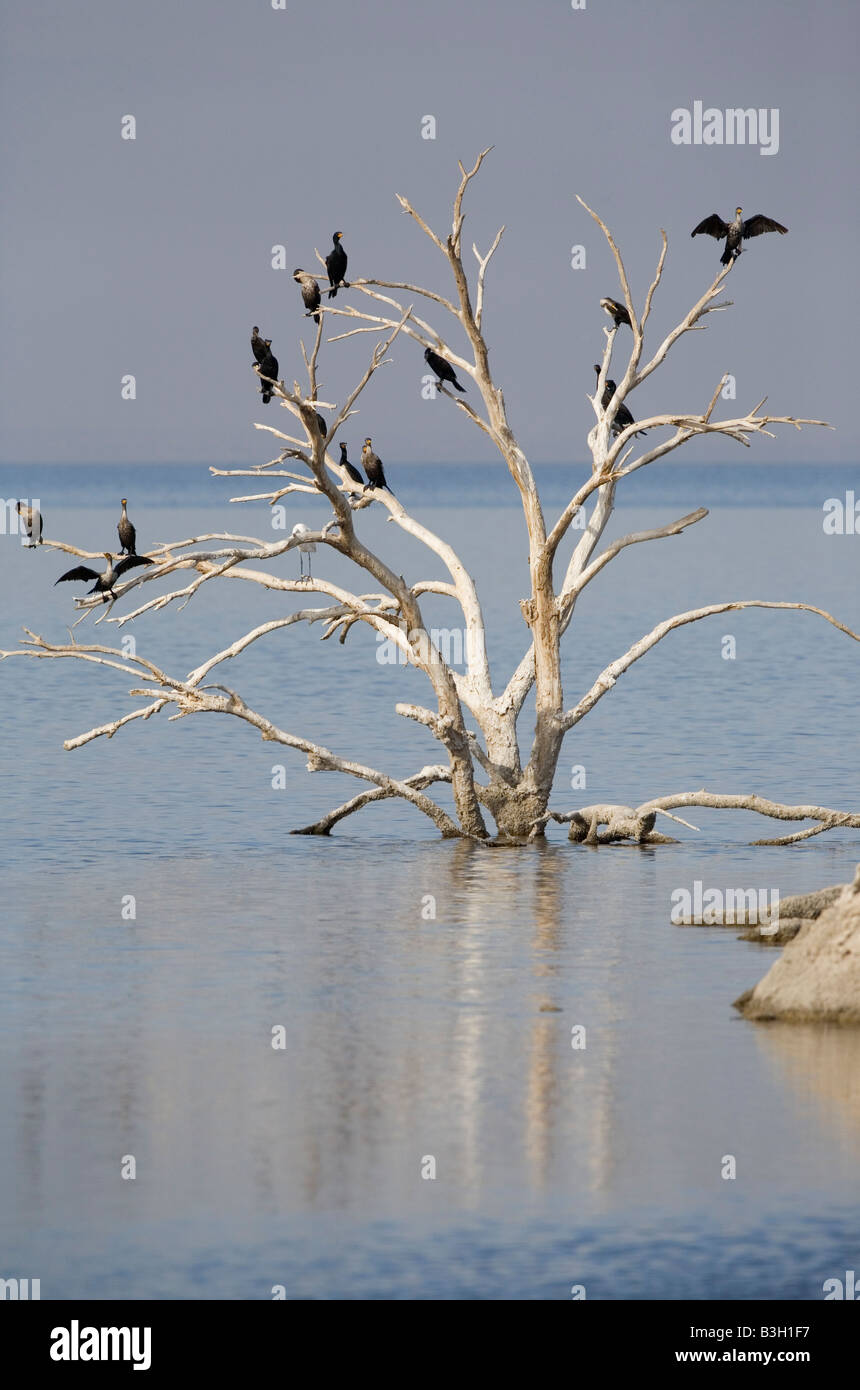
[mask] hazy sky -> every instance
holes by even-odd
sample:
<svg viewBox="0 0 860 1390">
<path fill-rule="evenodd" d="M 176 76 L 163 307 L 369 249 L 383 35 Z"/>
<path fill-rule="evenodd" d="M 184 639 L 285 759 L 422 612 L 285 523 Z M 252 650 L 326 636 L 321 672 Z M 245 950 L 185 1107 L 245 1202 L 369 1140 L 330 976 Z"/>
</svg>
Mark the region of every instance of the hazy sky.
<svg viewBox="0 0 860 1390">
<path fill-rule="evenodd" d="M 719 245 L 688 234 L 702 216 L 762 211 L 789 225 L 791 235 L 754 240 L 729 277 L 734 310 L 711 318 L 629 402 L 635 415 L 703 407 L 724 370 L 737 376 L 739 406 L 768 395 L 773 412 L 821 416 L 838 425 L 838 433 L 788 431 L 754 444 L 754 459 L 856 459 L 857 1 L 724 0 L 707 6 L 684 0 L 591 0 L 578 12 L 565 0 L 404 3 L 289 0 L 285 11 L 264 0 L 50 0 L 2 7 L 2 440 L 3 461 L 264 460 L 273 452 L 253 421 L 283 422 L 283 411 L 256 396 L 248 338 L 254 322 L 270 337 L 288 382 L 300 372 L 299 334 L 310 337 L 291 274 L 342 229 L 351 275 L 412 280 L 450 293 L 443 260 L 394 201 L 401 191 L 441 230 L 448 226 L 459 157 L 470 163 L 483 145 L 496 146 L 469 200 L 464 245 L 486 247 L 502 221 L 508 227 L 490 274 L 485 325 L 513 426 L 533 460 L 581 460 L 593 415 L 585 398 L 603 342 L 599 298 L 619 291 L 608 251 L 573 196 L 579 191 L 614 227 L 640 306 L 665 227 L 670 239 L 669 265 L 652 320 L 654 338 L 707 286 L 718 267 Z M 446 402 L 421 400 L 421 350 L 405 339 L 361 401 L 361 414 L 344 433 L 354 455 L 369 432 L 385 461 L 489 458 L 489 443 Z M 671 111 L 698 101 L 712 107 L 778 108 L 779 152 L 763 156 L 758 146 L 672 144 Z M 322 394 L 339 402 L 360 368 L 369 341 L 324 348 Z M 739 446 L 707 439 L 691 446 L 691 458 L 738 458 Z M 571 270 L 571 246 L 586 245 L 587 269 Z M 121 400 L 121 376 L 136 376 L 137 400 Z M 287 270 L 271 269 L 271 247 L 285 244 Z M 436 117 L 437 139 L 421 139 L 421 118 Z M 121 119 L 136 117 L 136 140 L 121 139 Z"/>
</svg>

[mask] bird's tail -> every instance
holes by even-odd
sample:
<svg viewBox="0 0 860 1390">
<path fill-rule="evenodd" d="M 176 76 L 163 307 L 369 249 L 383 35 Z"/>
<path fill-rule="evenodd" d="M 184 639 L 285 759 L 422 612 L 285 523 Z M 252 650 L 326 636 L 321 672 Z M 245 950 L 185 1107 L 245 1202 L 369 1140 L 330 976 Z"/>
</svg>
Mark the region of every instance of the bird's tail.
<svg viewBox="0 0 860 1390">
<path fill-rule="evenodd" d="M 318 314 L 314 314 L 313 317 L 315 324 L 319 325 L 320 321 L 320 315 Z"/>
<path fill-rule="evenodd" d="M 461 393 L 465 393 L 466 389 L 459 382 L 455 377 L 454 383 L 453 383 L 457 390 L 461 392 Z"/>
<path fill-rule="evenodd" d="M 726 247 L 720 259 L 721 264 L 727 265 L 733 260 L 733 253 Z"/>
<path fill-rule="evenodd" d="M 272 397 L 272 393 L 271 389 L 267 388 L 262 392 L 262 403 L 267 404 L 271 401 Z"/>
<path fill-rule="evenodd" d="M 328 293 L 328 298 L 333 299 L 337 294 L 337 285 L 333 285 L 330 289 Z"/>
</svg>

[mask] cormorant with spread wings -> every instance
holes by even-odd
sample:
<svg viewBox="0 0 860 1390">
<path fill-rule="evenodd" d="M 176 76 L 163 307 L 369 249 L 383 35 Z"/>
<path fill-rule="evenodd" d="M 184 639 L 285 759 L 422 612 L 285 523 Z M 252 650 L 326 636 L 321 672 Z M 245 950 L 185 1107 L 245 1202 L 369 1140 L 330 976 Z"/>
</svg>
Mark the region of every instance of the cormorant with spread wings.
<svg viewBox="0 0 860 1390">
<path fill-rule="evenodd" d="M 744 220 L 741 207 L 737 207 L 734 222 L 726 223 L 716 212 L 705 219 L 690 233 L 692 237 L 701 234 L 709 235 L 719 240 L 725 239 L 725 246 L 720 260 L 722 264 L 727 265 L 742 253 L 742 242 L 746 239 L 770 232 L 787 233 L 788 228 L 765 215 L 759 214 Z"/>
</svg>

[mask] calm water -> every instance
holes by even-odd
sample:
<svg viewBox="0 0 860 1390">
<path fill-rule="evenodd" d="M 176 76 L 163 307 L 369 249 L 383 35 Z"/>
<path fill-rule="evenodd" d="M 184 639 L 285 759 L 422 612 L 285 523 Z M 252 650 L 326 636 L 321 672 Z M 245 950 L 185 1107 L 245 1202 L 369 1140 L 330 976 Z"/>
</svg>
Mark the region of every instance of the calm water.
<svg viewBox="0 0 860 1390">
<path fill-rule="evenodd" d="M 72 664 L 16 660 L 0 665 L 0 723 L 6 755 L 0 790 L 4 859 L 0 967 L 0 1277 L 41 1278 L 43 1297 L 268 1298 L 277 1283 L 293 1298 L 566 1298 L 577 1283 L 593 1298 L 820 1298 L 823 1280 L 860 1267 L 860 1030 L 748 1025 L 730 1005 L 776 958 L 727 931 L 672 927 L 669 896 L 677 886 L 778 887 L 783 894 L 849 879 L 860 856 L 858 836 L 830 834 L 786 850 L 747 844 L 773 827 L 745 815 L 691 812 L 673 848 L 571 847 L 557 826 L 544 846 L 491 852 L 439 841 L 429 821 L 397 802 L 368 809 L 322 841 L 287 834 L 357 790 L 350 778 L 307 774 L 302 760 L 227 719 L 150 720 L 71 754 L 61 741 L 132 708 L 125 679 Z M 633 669 L 568 739 L 554 794 L 557 808 L 706 787 L 856 808 L 858 646 L 812 615 L 756 611 L 720 616 L 673 634 Z M 860 630 L 860 536 L 825 537 L 821 503 L 860 485 L 860 469 L 743 466 L 661 467 L 633 481 L 610 534 L 648 528 L 706 504 L 712 515 L 685 536 L 630 549 L 586 591 L 568 640 L 564 685 L 572 703 L 605 664 L 666 615 L 732 597 L 805 599 Z M 392 713 L 396 700 L 426 699 L 420 676 L 379 662 L 371 635 L 354 631 L 344 648 L 294 628 L 255 645 L 223 678 L 280 725 L 404 776 L 440 755 L 428 734 Z M 39 496 L 47 532 L 93 549 L 114 544 L 119 496 L 128 495 L 141 546 L 211 530 L 268 535 L 266 510 L 226 504 L 255 482 L 209 478 L 205 467 L 0 469 L 2 497 Z M 500 469 L 392 468 L 391 481 L 410 510 L 453 542 L 479 579 L 497 684 L 524 652 L 525 545 L 510 482 Z M 138 650 L 178 676 L 259 621 L 285 611 L 284 600 L 237 582 L 206 586 L 190 605 L 133 624 Z M 70 560 L 0 537 L 0 647 L 15 647 L 22 624 L 62 641 L 77 589 L 51 587 Z M 362 514 L 362 533 L 411 579 L 442 571 L 374 508 Z M 540 470 L 548 510 L 561 506 L 582 468 Z M 87 621 L 75 635 L 115 644 L 117 629 Z M 339 558 L 317 552 L 315 572 L 347 579 Z M 452 622 L 443 598 L 425 606 L 432 626 Z M 289 514 L 312 525 L 323 513 L 302 498 Z M 584 765 L 588 789 L 571 790 L 571 767 Z M 123 1155 L 135 1155 L 137 1179 L 121 1179 Z M 137 920 L 122 920 L 122 898 L 135 895 Z M 736 1157 L 736 1180 L 720 1178 L 724 1155 Z M 573 1026 L 586 1027 L 586 1050 L 571 1049 Z M 286 765 L 286 790 L 272 790 L 275 764 Z M 725 635 L 736 637 L 736 660 L 720 656 Z M 422 1179 L 422 1159 L 434 1156 L 436 1180 Z M 421 916 L 426 894 L 436 899 L 435 921 Z"/>
</svg>

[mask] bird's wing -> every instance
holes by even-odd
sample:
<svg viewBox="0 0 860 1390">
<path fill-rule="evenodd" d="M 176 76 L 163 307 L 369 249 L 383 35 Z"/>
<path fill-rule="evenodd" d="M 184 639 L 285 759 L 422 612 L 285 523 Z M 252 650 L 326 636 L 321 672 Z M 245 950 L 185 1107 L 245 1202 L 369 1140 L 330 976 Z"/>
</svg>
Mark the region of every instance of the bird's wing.
<svg viewBox="0 0 860 1390">
<path fill-rule="evenodd" d="M 729 227 L 715 212 L 698 224 L 696 228 L 692 231 L 691 236 L 699 234 L 706 234 L 718 239 L 724 238 L 728 233 Z"/>
<path fill-rule="evenodd" d="M 118 576 L 133 567 L 151 565 L 155 562 L 147 557 L 138 556 L 133 554 L 120 559 L 113 567 L 115 576 Z"/>
<path fill-rule="evenodd" d="M 97 579 L 100 577 L 99 573 L 85 566 L 77 566 L 59 577 L 55 584 L 66 581 L 80 581 L 93 579 Z"/>
<path fill-rule="evenodd" d="M 758 214 L 744 221 L 743 228 L 743 234 L 744 238 L 754 237 L 767 232 L 778 232 L 785 235 L 788 230 L 785 226 L 766 216 Z"/>
</svg>

